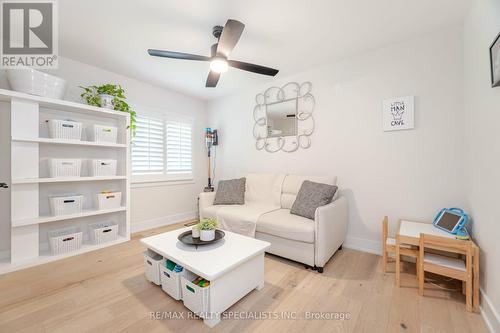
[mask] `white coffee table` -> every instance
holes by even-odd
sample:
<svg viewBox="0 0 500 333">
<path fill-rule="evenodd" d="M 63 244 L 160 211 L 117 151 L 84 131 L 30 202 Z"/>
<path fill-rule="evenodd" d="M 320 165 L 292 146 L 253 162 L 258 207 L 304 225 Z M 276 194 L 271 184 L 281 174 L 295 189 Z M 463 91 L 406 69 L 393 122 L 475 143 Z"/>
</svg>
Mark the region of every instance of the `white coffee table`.
<svg viewBox="0 0 500 333">
<path fill-rule="evenodd" d="M 168 259 L 172 260 L 186 269 L 210 281 L 209 302 L 209 313 L 202 315 L 207 326 L 212 327 L 220 322 L 220 314 L 234 304 L 240 299 L 254 289 L 261 290 L 264 286 L 264 251 L 270 247 L 270 243 L 234 233 L 225 230 L 225 238 L 217 243 L 195 247 L 183 244 L 177 238 L 179 234 L 192 228 L 188 227 L 141 239 L 141 241 L 146 247 Z"/>
</svg>

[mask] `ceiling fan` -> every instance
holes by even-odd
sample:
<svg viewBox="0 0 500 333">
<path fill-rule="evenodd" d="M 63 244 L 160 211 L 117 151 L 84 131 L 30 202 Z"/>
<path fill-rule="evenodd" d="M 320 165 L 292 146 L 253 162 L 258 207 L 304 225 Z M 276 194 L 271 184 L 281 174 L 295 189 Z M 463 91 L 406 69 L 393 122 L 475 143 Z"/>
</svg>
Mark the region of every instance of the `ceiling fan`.
<svg viewBox="0 0 500 333">
<path fill-rule="evenodd" d="M 245 26 L 244 24 L 236 20 L 229 19 L 224 26 L 214 26 L 212 32 L 214 37 L 219 41 L 211 46 L 211 57 L 206 56 L 177 52 L 152 49 L 148 49 L 149 55 L 153 56 L 170 58 L 187 60 L 204 61 L 210 62 L 210 70 L 206 82 L 206 87 L 216 87 L 221 74 L 227 71 L 229 66 L 243 70 L 264 75 L 275 76 L 278 72 L 278 70 L 254 64 L 228 59 L 229 55 L 236 45 L 242 33 Z"/>
</svg>

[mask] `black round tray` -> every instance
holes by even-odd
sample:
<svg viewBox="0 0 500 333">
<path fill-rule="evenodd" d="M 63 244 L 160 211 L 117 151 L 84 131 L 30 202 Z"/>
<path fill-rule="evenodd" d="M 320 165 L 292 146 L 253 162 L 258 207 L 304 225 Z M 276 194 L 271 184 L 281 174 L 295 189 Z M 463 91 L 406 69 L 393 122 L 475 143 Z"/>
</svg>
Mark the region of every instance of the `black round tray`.
<svg viewBox="0 0 500 333">
<path fill-rule="evenodd" d="M 192 235 L 192 230 L 187 230 L 189 231 L 184 232 L 178 236 L 178 240 L 185 244 L 190 245 L 195 245 L 196 249 L 199 245 L 205 245 L 215 243 L 219 241 L 224 238 L 225 234 L 222 230 L 215 229 L 215 237 L 213 240 L 209 241 L 203 241 L 199 238 L 193 238 Z"/>
</svg>

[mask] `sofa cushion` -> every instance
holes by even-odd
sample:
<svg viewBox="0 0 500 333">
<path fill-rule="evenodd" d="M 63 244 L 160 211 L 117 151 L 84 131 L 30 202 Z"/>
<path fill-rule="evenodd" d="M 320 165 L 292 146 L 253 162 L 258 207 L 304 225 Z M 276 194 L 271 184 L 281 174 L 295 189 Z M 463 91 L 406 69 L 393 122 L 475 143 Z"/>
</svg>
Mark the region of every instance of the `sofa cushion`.
<svg viewBox="0 0 500 333">
<path fill-rule="evenodd" d="M 332 185 L 337 185 L 337 177 L 329 177 L 307 176 L 291 175 L 287 175 L 284 180 L 281 195 L 281 208 L 291 209 L 293 204 L 300 189 L 302 184 L 305 180 Z"/>
<path fill-rule="evenodd" d="M 290 214 L 290 209 L 280 209 L 261 215 L 257 222 L 256 232 L 258 232 L 272 235 L 291 240 L 309 243 L 314 243 L 315 229 L 315 223 L 308 219 L 300 216 Z"/>
<path fill-rule="evenodd" d="M 212 206 L 204 207 L 202 212 L 200 212 L 203 218 L 217 218 L 217 212 L 224 207 L 228 207 L 225 205 L 214 205 Z"/>
<path fill-rule="evenodd" d="M 313 182 L 307 180 L 304 181 L 293 205 L 291 209 L 291 214 L 302 216 L 314 220 L 315 212 L 318 207 L 323 206 L 331 202 L 334 195 L 337 190 L 337 186 Z"/>
<path fill-rule="evenodd" d="M 275 174 L 245 174 L 246 182 L 245 203 L 264 205 L 280 206 L 280 199 L 283 182 L 285 175 Z"/>
<path fill-rule="evenodd" d="M 241 179 L 222 180 L 218 182 L 218 186 L 213 205 L 234 205 L 232 204 L 243 205 L 245 202 L 245 188 L 246 178 L 239 178 Z"/>
</svg>

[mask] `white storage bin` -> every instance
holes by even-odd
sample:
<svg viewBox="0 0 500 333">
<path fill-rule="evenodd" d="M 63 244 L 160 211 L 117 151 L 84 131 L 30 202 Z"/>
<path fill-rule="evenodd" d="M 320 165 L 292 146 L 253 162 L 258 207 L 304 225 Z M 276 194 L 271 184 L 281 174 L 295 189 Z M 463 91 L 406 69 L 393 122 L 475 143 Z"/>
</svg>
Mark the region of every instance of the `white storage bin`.
<svg viewBox="0 0 500 333">
<path fill-rule="evenodd" d="M 79 177 L 81 172 L 81 159 L 57 159 L 53 158 L 48 160 L 49 168 L 49 173 L 50 177 Z"/>
<path fill-rule="evenodd" d="M 117 143 L 117 134 L 118 130 L 117 127 L 104 125 L 97 125 L 95 124 L 87 129 L 88 136 L 90 141 L 98 142 L 103 143 Z"/>
<path fill-rule="evenodd" d="M 209 306 L 210 286 L 203 288 L 191 282 L 193 280 L 198 276 L 189 271 L 186 271 L 184 276 L 181 276 L 181 289 L 182 297 L 184 305 L 194 313 L 202 317 L 210 311 Z"/>
<path fill-rule="evenodd" d="M 118 236 L 118 225 L 114 222 L 110 221 L 108 222 L 101 222 L 89 224 L 89 231 L 90 239 L 93 244 L 100 244 L 116 240 Z"/>
<path fill-rule="evenodd" d="M 163 265 L 164 260 L 162 256 L 153 251 L 148 249 L 144 254 L 144 263 L 145 275 L 147 279 L 157 285 L 161 285 L 160 272 L 160 265 Z"/>
<path fill-rule="evenodd" d="M 108 192 L 106 193 L 101 193 L 97 194 L 97 209 L 99 210 L 103 210 L 117 208 L 121 207 L 121 192 Z"/>
<path fill-rule="evenodd" d="M 62 120 L 53 119 L 49 120 L 48 119 L 49 135 L 50 138 L 60 139 L 75 140 L 81 140 L 82 128 L 82 123 L 68 120 Z"/>
<path fill-rule="evenodd" d="M 82 212 L 83 200 L 83 195 L 77 194 L 61 196 L 54 196 L 49 198 L 50 206 L 51 211 L 54 216 L 64 215 L 77 214 Z"/>
<path fill-rule="evenodd" d="M 72 227 L 50 231 L 48 233 L 51 252 L 52 255 L 56 255 L 65 253 L 77 250 L 81 248 L 82 242 L 82 231 L 77 227 Z"/>
<path fill-rule="evenodd" d="M 90 176 L 115 176 L 117 171 L 117 160 L 105 159 L 93 159 L 95 160 L 90 160 L 90 165 L 89 172 Z"/>
<path fill-rule="evenodd" d="M 160 274 L 162 290 L 168 294 L 174 299 L 179 300 L 182 298 L 181 285 L 181 276 L 185 276 L 186 269 L 184 269 L 180 272 L 175 272 L 168 269 L 165 265 L 165 260 L 160 267 Z"/>
</svg>

